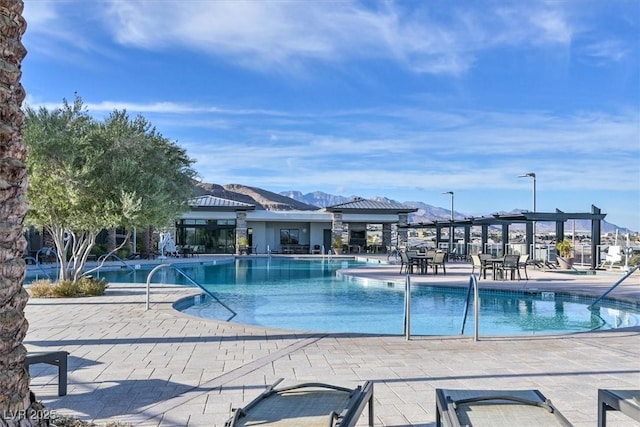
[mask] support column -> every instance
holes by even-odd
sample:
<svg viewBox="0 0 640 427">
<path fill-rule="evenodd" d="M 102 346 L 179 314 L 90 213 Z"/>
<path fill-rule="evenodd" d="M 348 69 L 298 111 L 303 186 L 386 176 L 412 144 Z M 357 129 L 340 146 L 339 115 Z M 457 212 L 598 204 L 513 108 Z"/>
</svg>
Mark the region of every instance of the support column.
<svg viewBox="0 0 640 427">
<path fill-rule="evenodd" d="M 481 252 L 485 253 L 485 249 L 488 242 L 488 225 L 481 225 Z"/>
<path fill-rule="evenodd" d="M 235 248 L 235 254 L 239 255 L 240 251 L 241 243 L 246 242 L 248 241 L 247 228 L 247 211 L 236 211 L 236 225 Z"/>
<path fill-rule="evenodd" d="M 525 225 L 525 242 L 526 246 L 525 253 L 530 255 L 530 259 L 533 259 L 533 254 L 531 253 L 531 249 L 533 244 L 534 238 L 533 234 L 534 230 L 533 226 L 533 222 L 526 222 Z"/>
<path fill-rule="evenodd" d="M 560 221 L 556 221 L 555 227 L 556 231 L 556 243 L 558 243 L 564 240 L 564 220 L 558 220 Z M 556 208 L 556 213 L 560 214 L 564 213 Z"/>
<path fill-rule="evenodd" d="M 598 250 L 601 243 L 601 219 L 592 219 L 591 236 L 591 269 L 595 269 L 600 266 L 601 262 L 600 258 L 600 254 Z M 602 210 L 593 205 L 592 204 L 591 209 L 591 213 L 594 215 L 600 215 Z"/>
<path fill-rule="evenodd" d="M 442 237 L 442 231 L 443 227 L 440 225 L 436 224 L 435 231 L 435 238 L 436 248 L 438 249 L 440 248 L 440 244 L 443 240 Z"/>
<path fill-rule="evenodd" d="M 343 233 L 343 216 L 342 212 L 334 212 L 332 215 L 332 246 L 335 239 L 340 238 L 342 241 Z"/>
<path fill-rule="evenodd" d="M 398 213 L 398 246 L 408 246 L 408 229 L 403 227 L 405 227 L 408 225 L 408 214 L 404 213 Z"/>
<path fill-rule="evenodd" d="M 471 240 L 471 226 L 464 226 L 464 242 L 463 255 L 468 255 L 468 246 Z"/>
<path fill-rule="evenodd" d="M 391 237 L 392 235 L 391 224 L 386 223 L 382 225 L 382 244 L 384 247 L 386 252 L 387 248 L 388 248 L 392 246 L 392 241 Z"/>
<path fill-rule="evenodd" d="M 503 223 L 502 226 L 502 255 L 504 256 L 507 252 L 507 246 L 509 242 L 509 223 Z"/>
</svg>

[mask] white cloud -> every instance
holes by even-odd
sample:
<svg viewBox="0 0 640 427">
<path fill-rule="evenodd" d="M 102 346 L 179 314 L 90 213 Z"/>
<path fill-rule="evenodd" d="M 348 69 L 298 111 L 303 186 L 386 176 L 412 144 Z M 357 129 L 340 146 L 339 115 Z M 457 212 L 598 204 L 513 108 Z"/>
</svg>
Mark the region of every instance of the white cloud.
<svg viewBox="0 0 640 427">
<path fill-rule="evenodd" d="M 462 3 L 403 2 L 279 1 L 128 1 L 112 0 L 88 3 L 74 0 L 56 2 L 28 0 L 25 15 L 33 25 L 32 34 L 49 36 L 33 42 L 36 50 L 58 43 L 63 45 L 50 50 L 60 53 L 63 46 L 111 54 L 108 46 L 97 46 L 100 31 L 107 27 L 115 42 L 127 46 L 155 51 L 174 49 L 203 53 L 256 69 L 292 72 L 310 67 L 308 61 L 344 65 L 356 59 L 381 59 L 394 61 L 415 72 L 458 75 L 469 69 L 476 59 L 477 52 L 505 45 L 552 43 L 566 43 L 573 31 L 555 7 L 542 3 L 527 3 L 526 7 L 506 6 L 502 2 L 497 9 L 489 2 L 478 6 Z"/>
<path fill-rule="evenodd" d="M 308 188 L 319 182 L 324 187 L 336 186 L 341 182 L 362 188 L 413 188 L 417 186 L 429 189 L 445 187 L 468 189 L 480 188 L 489 181 L 492 187 L 514 188 L 521 184 L 512 179 L 525 171 L 536 170 L 548 185 L 582 190 L 611 188 L 613 175 L 618 190 L 637 190 L 638 170 L 633 159 L 638 157 L 637 147 L 632 143 L 637 139 L 638 127 L 634 112 L 622 113 L 617 116 L 592 113 L 558 117 L 545 113 L 511 114 L 476 111 L 466 111 L 453 118 L 451 122 L 467 124 L 424 131 L 440 121 L 424 121 L 421 127 L 403 131 L 401 136 L 360 137 L 356 139 L 340 136 L 342 131 L 331 126 L 331 119 L 321 123 L 316 131 L 290 131 L 285 127 L 279 130 L 277 139 L 272 139 L 273 129 L 263 132 L 263 138 L 258 137 L 264 122 L 252 120 L 253 129 L 247 134 L 234 134 L 233 140 L 226 134 L 187 143 L 187 150 L 198 162 L 196 166 L 205 178 L 224 184 L 225 180 L 259 180 L 266 187 L 282 187 L 288 182 Z M 368 118 L 359 117 L 359 127 L 366 128 Z M 355 122 L 345 123 L 345 127 L 353 127 Z M 374 121 L 381 120 L 378 114 Z"/>
<path fill-rule="evenodd" d="M 625 44 L 618 40 L 599 40 L 583 47 L 582 52 L 583 54 L 596 60 L 596 62 L 602 65 L 610 64 L 611 60 L 617 62 L 623 60 L 631 54 L 630 49 Z"/>
</svg>

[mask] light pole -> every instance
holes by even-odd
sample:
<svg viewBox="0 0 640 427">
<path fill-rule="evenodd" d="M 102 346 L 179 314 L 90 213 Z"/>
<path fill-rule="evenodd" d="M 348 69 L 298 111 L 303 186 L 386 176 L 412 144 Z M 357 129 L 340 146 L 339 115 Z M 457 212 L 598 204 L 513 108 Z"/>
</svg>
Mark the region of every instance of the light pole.
<svg viewBox="0 0 640 427">
<path fill-rule="evenodd" d="M 533 182 L 533 213 L 537 212 L 536 211 L 536 173 L 530 172 L 517 176 L 520 178 L 532 178 Z M 535 260 L 536 258 L 536 224 L 535 219 L 532 223 L 533 239 L 533 250 L 532 259 Z"/>
<path fill-rule="evenodd" d="M 452 254 L 454 238 L 454 192 L 452 191 L 447 191 L 449 192 L 444 192 L 441 194 L 449 194 L 451 197 L 451 219 L 450 232 L 449 241 L 450 239 L 449 248 L 449 253 Z"/>
</svg>

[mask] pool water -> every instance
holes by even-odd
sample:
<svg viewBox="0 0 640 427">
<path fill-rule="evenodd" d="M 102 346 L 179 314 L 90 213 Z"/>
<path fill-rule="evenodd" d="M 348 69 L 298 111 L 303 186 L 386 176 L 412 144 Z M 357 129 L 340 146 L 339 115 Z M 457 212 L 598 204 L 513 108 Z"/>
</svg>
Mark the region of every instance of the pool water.
<svg viewBox="0 0 640 427">
<path fill-rule="evenodd" d="M 404 283 L 394 284 L 336 278 L 336 270 L 362 264 L 353 261 L 303 260 L 273 257 L 269 258 L 240 258 L 234 263 L 215 265 L 186 265 L 179 267 L 202 286 L 205 291 L 236 312 L 235 316 L 209 295 L 184 300 L 176 304 L 176 308 L 191 315 L 253 325 L 299 331 L 335 332 L 378 334 L 403 334 L 404 316 Z M 594 311 L 586 309 L 592 300 L 580 297 L 550 293 L 499 292 L 481 291 L 479 331 L 481 335 L 524 335 L 575 332 L 640 325 L 640 315 L 635 307 L 604 299 Z M 413 286 L 411 293 L 411 334 L 416 335 L 457 335 L 461 332 L 467 294 L 467 289 L 423 286 Z M 153 276 L 152 282 L 187 284 L 187 281 L 170 269 L 162 269 Z M 140 282 L 145 284 L 148 271 L 120 272 L 111 278 L 106 274 L 101 275 L 111 281 L 132 281 L 132 277 L 144 277 Z M 474 334 L 473 313 L 471 305 L 464 329 L 466 335 Z"/>
</svg>

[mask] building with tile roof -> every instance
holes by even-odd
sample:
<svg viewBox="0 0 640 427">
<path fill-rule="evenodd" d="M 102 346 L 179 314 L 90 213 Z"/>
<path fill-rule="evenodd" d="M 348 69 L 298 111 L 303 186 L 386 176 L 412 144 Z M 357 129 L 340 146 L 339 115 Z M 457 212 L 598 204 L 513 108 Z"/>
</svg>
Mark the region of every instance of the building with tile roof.
<svg viewBox="0 0 640 427">
<path fill-rule="evenodd" d="M 381 201 L 358 199 L 314 211 L 284 211 L 257 209 L 255 205 L 208 195 L 191 199 L 190 208 L 176 222 L 176 243 L 197 253 L 239 253 L 243 252 L 260 253 L 320 253 L 329 251 L 336 237 L 340 237 L 344 243 L 344 249 L 351 252 L 384 251 L 392 244 L 392 227 L 407 225 L 408 214 L 417 210 L 413 207 Z M 407 232 L 402 228 L 400 233 Z"/>
</svg>

